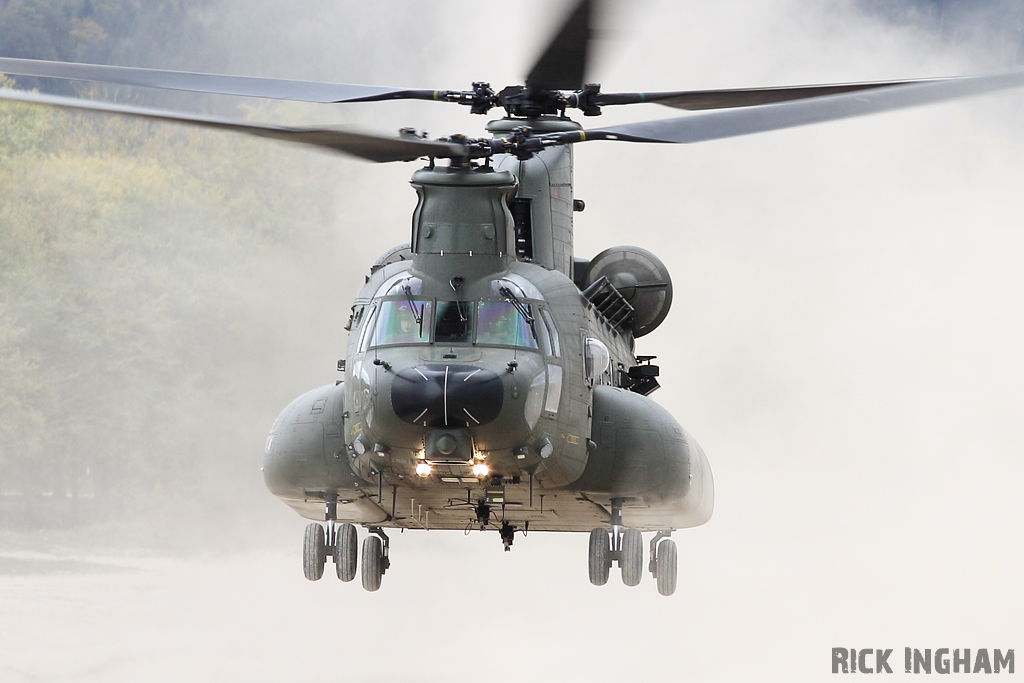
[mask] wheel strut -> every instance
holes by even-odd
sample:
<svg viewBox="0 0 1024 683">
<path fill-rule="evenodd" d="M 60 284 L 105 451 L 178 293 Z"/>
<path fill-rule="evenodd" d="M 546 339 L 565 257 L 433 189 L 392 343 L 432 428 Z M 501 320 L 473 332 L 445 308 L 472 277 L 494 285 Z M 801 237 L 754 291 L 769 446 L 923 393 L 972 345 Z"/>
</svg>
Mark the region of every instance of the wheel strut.
<svg viewBox="0 0 1024 683">
<path fill-rule="evenodd" d="M 618 564 L 621 560 L 622 540 L 621 528 L 622 524 L 621 512 L 622 498 L 613 498 L 611 501 L 611 522 L 612 530 L 610 559 Z"/>
<path fill-rule="evenodd" d="M 653 578 L 657 578 L 657 550 L 658 544 L 661 539 L 670 537 L 672 532 L 670 531 L 658 531 L 656 535 L 650 540 L 650 559 L 648 568 Z"/>
<path fill-rule="evenodd" d="M 385 574 L 391 563 L 389 557 L 390 542 L 389 538 L 381 527 L 372 526 L 367 528 L 369 532 L 381 538 L 383 543 L 383 553 L 381 569 L 381 575 Z"/>
<path fill-rule="evenodd" d="M 326 553 L 333 558 L 335 545 L 337 540 L 335 524 L 337 515 L 337 504 L 336 499 L 328 498 L 325 508 L 325 518 L 327 523 L 326 536 Z"/>
</svg>

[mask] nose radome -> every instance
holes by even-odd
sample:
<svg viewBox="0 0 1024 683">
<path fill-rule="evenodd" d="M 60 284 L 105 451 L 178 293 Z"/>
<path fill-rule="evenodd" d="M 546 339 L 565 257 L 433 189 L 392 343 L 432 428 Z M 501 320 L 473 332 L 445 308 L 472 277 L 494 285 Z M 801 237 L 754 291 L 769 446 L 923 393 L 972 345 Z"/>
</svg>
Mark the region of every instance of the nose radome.
<svg viewBox="0 0 1024 683">
<path fill-rule="evenodd" d="M 436 428 L 472 427 L 486 424 L 497 418 L 503 405 L 504 389 L 501 378 L 492 371 L 468 365 L 427 364 L 405 369 L 396 374 L 391 386 L 392 406 L 397 416 L 407 423 Z"/>
</svg>

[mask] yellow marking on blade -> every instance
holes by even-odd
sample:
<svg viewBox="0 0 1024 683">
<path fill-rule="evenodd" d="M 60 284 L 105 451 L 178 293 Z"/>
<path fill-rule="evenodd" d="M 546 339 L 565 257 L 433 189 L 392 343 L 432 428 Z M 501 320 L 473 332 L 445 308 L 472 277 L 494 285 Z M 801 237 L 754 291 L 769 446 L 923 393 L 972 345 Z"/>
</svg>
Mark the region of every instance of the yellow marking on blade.
<svg viewBox="0 0 1024 683">
<path fill-rule="evenodd" d="M 580 139 L 580 141 L 585 141 L 586 139 L 586 135 L 585 131 L 579 131 Z"/>
</svg>

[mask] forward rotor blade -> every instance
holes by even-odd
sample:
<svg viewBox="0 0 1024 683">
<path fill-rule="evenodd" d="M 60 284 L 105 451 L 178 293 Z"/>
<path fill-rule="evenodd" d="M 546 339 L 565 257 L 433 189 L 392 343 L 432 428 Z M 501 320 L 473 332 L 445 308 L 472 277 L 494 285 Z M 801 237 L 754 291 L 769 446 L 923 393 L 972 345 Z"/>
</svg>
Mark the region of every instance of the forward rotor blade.
<svg viewBox="0 0 1024 683">
<path fill-rule="evenodd" d="M 102 82 L 116 84 L 208 93 L 325 103 L 358 102 L 398 99 L 438 99 L 439 91 L 401 89 L 377 86 L 234 76 L 64 62 L 8 58 L 0 58 L 0 73 L 16 75 Z"/>
<path fill-rule="evenodd" d="M 0 88 L 0 100 L 6 100 L 123 115 L 170 122 L 190 124 L 208 128 L 238 132 L 256 136 L 303 144 L 332 150 L 376 162 L 411 161 L 421 157 L 458 158 L 465 156 L 467 150 L 460 144 L 423 140 L 412 137 L 395 138 L 365 134 L 332 128 L 310 127 L 289 127 L 211 117 L 178 112 L 122 105 Z"/>
<path fill-rule="evenodd" d="M 599 106 L 642 103 L 655 103 L 670 107 L 688 110 L 701 110 L 746 107 L 819 97 L 851 92 L 918 83 L 932 82 L 946 79 L 917 79 L 913 80 L 779 87 L 690 91 L 639 93 L 601 93 L 596 96 L 596 102 Z"/>
<path fill-rule="evenodd" d="M 690 143 L 738 136 L 866 115 L 984 94 L 1024 86 L 1024 68 L 994 74 L 912 83 L 788 102 L 654 121 L 626 124 L 582 132 L 581 139 L 613 139 L 637 142 Z M 561 134 L 569 142 L 574 133 Z"/>
<path fill-rule="evenodd" d="M 577 90 L 582 87 L 592 33 L 593 0 L 579 0 L 559 30 L 548 44 L 541 56 L 531 69 L 526 80 L 526 86 L 529 91 L 546 90 Z"/>
</svg>

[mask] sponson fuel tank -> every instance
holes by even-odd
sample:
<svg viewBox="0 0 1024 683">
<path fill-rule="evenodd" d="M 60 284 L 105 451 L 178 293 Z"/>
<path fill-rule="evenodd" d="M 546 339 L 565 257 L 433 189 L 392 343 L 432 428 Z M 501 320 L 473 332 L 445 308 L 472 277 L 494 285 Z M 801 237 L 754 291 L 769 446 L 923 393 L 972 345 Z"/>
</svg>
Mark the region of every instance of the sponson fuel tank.
<svg viewBox="0 0 1024 683">
<path fill-rule="evenodd" d="M 594 389 L 592 433 L 593 448 L 583 475 L 572 485 L 573 489 L 585 492 L 590 499 L 605 503 L 617 498 L 625 501 L 623 515 L 628 525 L 641 526 L 649 522 L 651 506 L 657 506 L 656 517 L 676 528 L 699 526 L 710 519 L 715 502 L 711 470 L 703 450 L 666 410 L 648 397 L 624 389 L 598 385 Z"/>
</svg>

